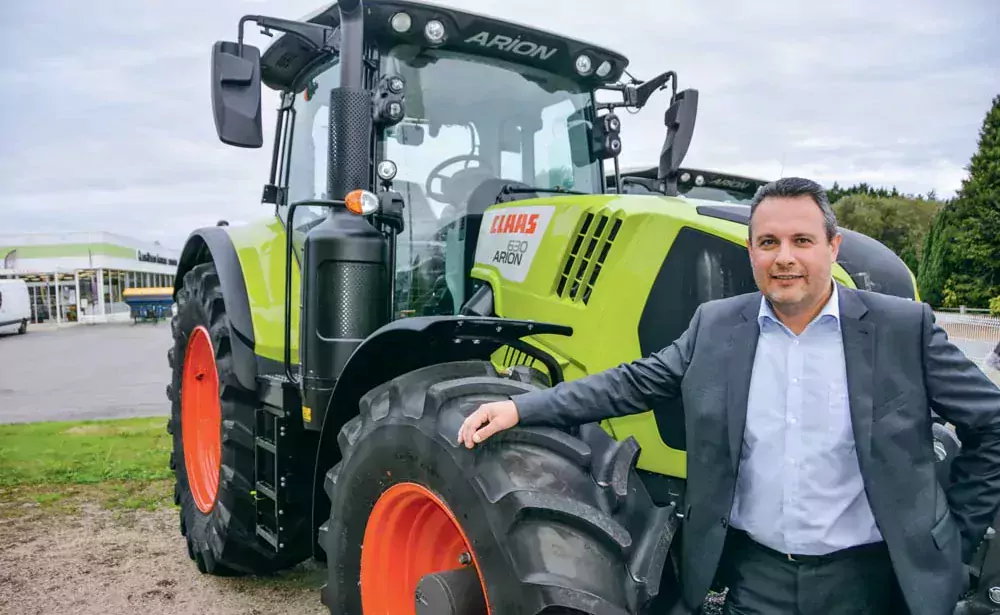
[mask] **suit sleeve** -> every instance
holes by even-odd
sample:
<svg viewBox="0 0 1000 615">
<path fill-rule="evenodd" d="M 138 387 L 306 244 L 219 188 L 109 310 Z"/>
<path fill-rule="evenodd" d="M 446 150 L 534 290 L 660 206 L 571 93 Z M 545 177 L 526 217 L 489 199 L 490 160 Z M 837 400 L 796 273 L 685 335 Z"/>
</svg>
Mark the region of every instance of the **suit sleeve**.
<svg viewBox="0 0 1000 615">
<path fill-rule="evenodd" d="M 520 425 L 535 425 L 568 427 L 646 411 L 658 403 L 679 396 L 682 380 L 693 353 L 702 310 L 699 306 L 685 332 L 669 346 L 646 357 L 546 389 L 512 397 L 518 411 Z"/>
<path fill-rule="evenodd" d="M 931 408 L 956 428 L 956 434 L 962 443 L 961 451 L 951 463 L 951 484 L 947 491 L 949 504 L 963 534 L 963 556 L 967 562 L 989 526 L 994 520 L 1000 500 L 1000 389 L 959 349 L 948 341 L 944 330 L 936 324 L 931 309 L 923 305 L 924 378 Z"/>
</svg>

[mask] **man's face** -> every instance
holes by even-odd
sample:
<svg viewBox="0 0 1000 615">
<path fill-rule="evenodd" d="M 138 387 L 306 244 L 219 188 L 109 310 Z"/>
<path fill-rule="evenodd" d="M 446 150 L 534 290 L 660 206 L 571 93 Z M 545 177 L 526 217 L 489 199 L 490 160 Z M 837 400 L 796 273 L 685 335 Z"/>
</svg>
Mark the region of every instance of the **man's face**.
<svg viewBox="0 0 1000 615">
<path fill-rule="evenodd" d="M 758 287 L 776 309 L 788 314 L 792 314 L 811 311 L 825 296 L 831 285 L 831 268 L 836 259 L 841 239 L 838 233 L 831 242 L 827 241 L 823 213 L 809 195 L 792 197 L 769 197 L 764 199 L 755 210 L 752 223 L 752 237 L 747 242 L 755 279 Z"/>
</svg>

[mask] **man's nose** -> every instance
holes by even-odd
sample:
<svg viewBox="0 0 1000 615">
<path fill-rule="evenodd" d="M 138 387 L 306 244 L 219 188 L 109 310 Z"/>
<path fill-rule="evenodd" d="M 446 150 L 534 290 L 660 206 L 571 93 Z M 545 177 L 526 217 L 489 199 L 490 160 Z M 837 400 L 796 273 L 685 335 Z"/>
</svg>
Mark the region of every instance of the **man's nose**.
<svg viewBox="0 0 1000 615">
<path fill-rule="evenodd" d="M 777 257 L 777 262 L 787 263 L 791 263 L 795 261 L 792 249 L 791 244 L 784 242 L 779 246 L 779 251 Z"/>
</svg>

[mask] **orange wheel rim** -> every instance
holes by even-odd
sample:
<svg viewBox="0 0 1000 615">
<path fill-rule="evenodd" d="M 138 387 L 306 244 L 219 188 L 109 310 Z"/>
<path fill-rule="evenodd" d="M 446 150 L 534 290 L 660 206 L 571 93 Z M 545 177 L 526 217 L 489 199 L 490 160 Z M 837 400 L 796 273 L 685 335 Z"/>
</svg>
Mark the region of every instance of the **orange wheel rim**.
<svg viewBox="0 0 1000 615">
<path fill-rule="evenodd" d="M 218 490 L 221 459 L 221 410 L 219 398 L 219 384 L 212 343 L 207 328 L 198 325 L 193 331 L 188 341 L 185 355 L 181 394 L 181 421 L 185 464 L 189 487 L 195 504 L 201 512 L 207 514 L 213 509 Z"/>
<path fill-rule="evenodd" d="M 438 496 L 422 486 L 411 483 L 400 483 L 388 489 L 376 502 L 368 521 L 362 545 L 360 584 L 363 614 L 368 615 L 416 615 L 415 590 L 421 578 L 427 574 L 461 568 L 460 558 L 465 554 L 471 555 L 469 565 L 475 568 L 485 595 L 485 584 L 469 541 L 454 514 Z"/>
</svg>

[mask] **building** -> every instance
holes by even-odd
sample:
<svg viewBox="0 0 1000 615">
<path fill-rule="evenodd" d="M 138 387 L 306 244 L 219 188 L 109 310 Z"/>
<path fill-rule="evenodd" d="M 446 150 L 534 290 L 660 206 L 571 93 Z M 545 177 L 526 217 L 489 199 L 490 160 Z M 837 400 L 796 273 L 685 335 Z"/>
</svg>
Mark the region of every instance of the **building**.
<svg viewBox="0 0 1000 615">
<path fill-rule="evenodd" d="M 92 322 L 127 319 L 129 308 L 122 300 L 123 290 L 135 287 L 160 287 L 172 285 L 179 258 L 179 251 L 161 245 L 107 232 L 69 232 L 55 233 L 0 234 L 0 277 L 14 277 L 26 280 L 31 295 L 34 321 L 69 321 Z"/>
</svg>

